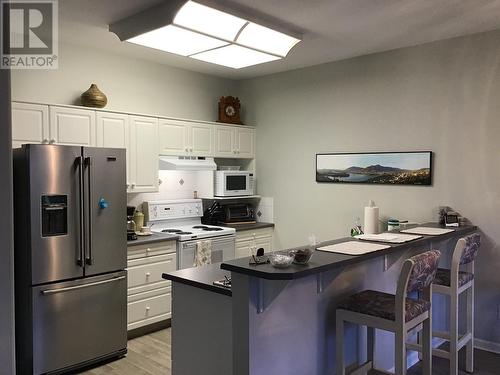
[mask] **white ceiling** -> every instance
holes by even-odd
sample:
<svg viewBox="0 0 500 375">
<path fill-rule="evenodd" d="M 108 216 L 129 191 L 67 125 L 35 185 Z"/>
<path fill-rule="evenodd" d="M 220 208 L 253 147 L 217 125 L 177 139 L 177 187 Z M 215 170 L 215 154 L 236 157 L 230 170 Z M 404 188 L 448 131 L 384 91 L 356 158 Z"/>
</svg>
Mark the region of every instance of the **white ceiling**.
<svg viewBox="0 0 500 375">
<path fill-rule="evenodd" d="M 87 46 L 186 69 L 234 79 L 250 78 L 388 50 L 500 28 L 500 0 L 219 0 L 224 2 L 246 7 L 292 26 L 303 32 L 303 41 L 293 48 L 285 59 L 237 70 L 219 66 L 122 42 L 107 30 L 107 25 L 159 2 L 158 0 L 59 0 L 60 16 L 59 20 L 60 28 L 59 38 L 61 42 Z"/>
</svg>

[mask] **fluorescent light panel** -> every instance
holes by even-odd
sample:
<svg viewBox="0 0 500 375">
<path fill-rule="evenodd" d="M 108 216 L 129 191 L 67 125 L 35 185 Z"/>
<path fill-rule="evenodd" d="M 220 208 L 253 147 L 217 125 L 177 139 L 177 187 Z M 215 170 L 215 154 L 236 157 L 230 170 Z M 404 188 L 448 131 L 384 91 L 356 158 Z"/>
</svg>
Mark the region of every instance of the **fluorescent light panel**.
<svg viewBox="0 0 500 375">
<path fill-rule="evenodd" d="M 227 45 L 228 43 L 223 41 L 177 27 L 172 25 L 168 25 L 159 29 L 154 30 L 130 39 L 128 40 L 129 42 L 160 50 L 185 56 L 188 56 L 192 54 Z"/>
<path fill-rule="evenodd" d="M 178 12 L 174 20 L 174 24 L 230 41 L 233 41 L 240 30 L 248 22 L 245 20 L 240 18 L 214 9 L 189 0 Z"/>
<path fill-rule="evenodd" d="M 172 24 L 137 36 L 126 40 L 132 43 L 172 53 L 190 57 L 200 60 L 237 69 L 266 62 L 277 60 L 287 55 L 290 49 L 301 40 L 285 34 L 232 15 L 189 0 L 181 8 L 177 13 Z"/>
<path fill-rule="evenodd" d="M 237 69 L 245 67 L 259 64 L 280 59 L 278 56 L 271 55 L 233 44 L 227 46 L 193 55 L 190 57 L 200 60 Z"/>
<path fill-rule="evenodd" d="M 242 31 L 237 39 L 237 43 L 242 45 L 282 56 L 286 56 L 291 48 L 301 40 L 298 39 L 285 34 L 254 23 L 249 23 Z"/>
</svg>

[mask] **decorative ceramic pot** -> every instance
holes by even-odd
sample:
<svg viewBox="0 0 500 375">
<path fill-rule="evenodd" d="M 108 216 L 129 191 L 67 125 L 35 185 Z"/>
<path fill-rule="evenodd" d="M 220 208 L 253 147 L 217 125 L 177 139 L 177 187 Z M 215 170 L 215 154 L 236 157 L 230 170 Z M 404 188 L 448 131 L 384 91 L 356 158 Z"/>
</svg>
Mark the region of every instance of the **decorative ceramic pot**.
<svg viewBox="0 0 500 375">
<path fill-rule="evenodd" d="M 106 106 L 107 102 L 107 98 L 105 94 L 99 90 L 96 84 L 91 84 L 90 88 L 81 95 L 81 102 L 83 106 L 92 107 L 102 108 Z"/>
</svg>

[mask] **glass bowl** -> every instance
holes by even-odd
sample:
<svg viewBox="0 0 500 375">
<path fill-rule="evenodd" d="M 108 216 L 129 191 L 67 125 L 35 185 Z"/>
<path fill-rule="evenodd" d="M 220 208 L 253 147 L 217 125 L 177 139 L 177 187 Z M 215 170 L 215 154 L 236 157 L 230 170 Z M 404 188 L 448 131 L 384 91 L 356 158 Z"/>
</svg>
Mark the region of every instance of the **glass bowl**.
<svg viewBox="0 0 500 375">
<path fill-rule="evenodd" d="M 301 248 L 303 249 L 298 249 L 290 251 L 289 253 L 293 258 L 293 263 L 301 265 L 303 265 L 307 264 L 310 260 L 314 252 L 315 251 L 311 248 Z"/>
<path fill-rule="evenodd" d="M 294 257 L 288 254 L 284 254 L 277 253 L 269 255 L 269 260 L 272 266 L 276 268 L 285 268 L 289 267 L 292 263 L 294 259 Z"/>
</svg>

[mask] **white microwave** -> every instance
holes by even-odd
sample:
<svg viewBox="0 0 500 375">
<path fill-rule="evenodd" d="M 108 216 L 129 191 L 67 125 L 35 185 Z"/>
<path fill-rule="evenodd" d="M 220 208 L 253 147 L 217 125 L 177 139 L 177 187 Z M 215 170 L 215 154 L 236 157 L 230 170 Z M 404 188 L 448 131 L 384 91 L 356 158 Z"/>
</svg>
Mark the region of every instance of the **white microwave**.
<svg viewBox="0 0 500 375">
<path fill-rule="evenodd" d="M 220 170 L 213 172 L 215 173 L 214 182 L 214 196 L 221 197 L 233 197 L 254 195 L 254 177 L 253 172 L 243 171 L 232 171 L 228 170 L 218 171 Z"/>
</svg>

